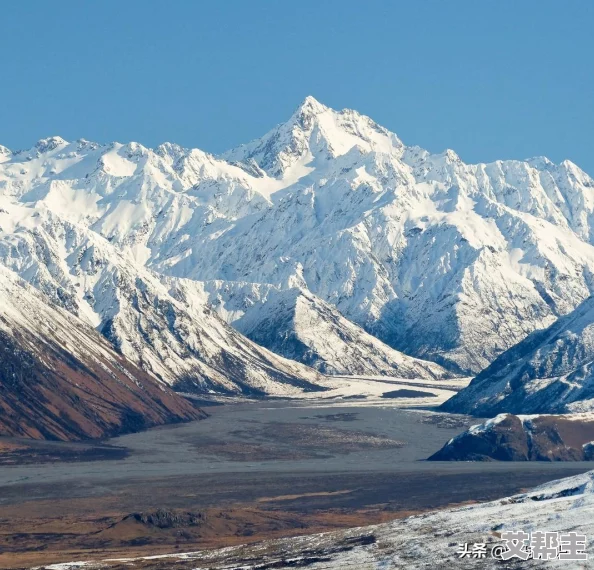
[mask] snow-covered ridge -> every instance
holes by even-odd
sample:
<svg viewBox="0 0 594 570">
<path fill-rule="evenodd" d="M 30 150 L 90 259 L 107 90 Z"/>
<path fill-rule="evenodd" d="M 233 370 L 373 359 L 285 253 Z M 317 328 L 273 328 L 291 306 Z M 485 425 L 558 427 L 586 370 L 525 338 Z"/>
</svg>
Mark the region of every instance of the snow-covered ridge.
<svg viewBox="0 0 594 570">
<path fill-rule="evenodd" d="M 557 165 L 543 158 L 467 165 L 452 151 L 436 154 L 404 145 L 397 136 L 355 111 L 335 111 L 308 97 L 291 117 L 262 138 L 218 156 L 166 143 L 153 150 L 136 143 L 102 145 L 83 140 L 69 143 L 57 137 L 42 140 L 30 150 L 3 154 L 0 163 L 0 246 L 11 267 L 32 282 L 37 278 L 16 245 L 26 233 L 36 235 L 43 220 L 51 216 L 53 227 L 71 227 L 98 236 L 126 259 L 159 275 L 197 281 L 247 283 L 284 290 L 298 287 L 336 308 L 342 316 L 391 347 L 412 356 L 444 364 L 453 370 L 477 372 L 508 348 L 572 310 L 594 291 L 594 181 L 569 160 Z M 67 253 L 60 248 L 45 251 L 60 267 Z M 223 317 L 230 311 L 223 302 L 217 309 Z"/>
<path fill-rule="evenodd" d="M 240 332 L 261 345 L 285 357 L 302 362 L 326 374 L 371 375 L 383 374 L 403 378 L 445 379 L 453 376 L 435 363 L 409 357 L 393 349 L 343 317 L 335 308 L 310 292 L 297 287 L 284 289 L 269 285 L 216 281 L 202 284 L 211 306 Z"/>
<path fill-rule="evenodd" d="M 170 422 L 189 421 L 204 417 L 203 412 L 124 358 L 90 326 L 63 309 L 53 306 L 45 296 L 10 271 L 0 266 L 0 402 L 0 434 L 37 439 L 70 440 L 108 437 Z"/>
<path fill-rule="evenodd" d="M 474 379 L 471 384 L 444 405 L 446 410 L 479 415 L 492 415 L 499 412 L 524 413 L 551 413 L 586 412 L 594 409 L 594 297 L 590 297 L 570 313 L 560 318 L 548 328 L 531 334 L 524 340 L 504 353 Z"/>
<path fill-rule="evenodd" d="M 292 393 L 317 389 L 318 374 L 309 368 L 282 358 L 249 341 L 213 313 L 202 298 L 188 296 L 175 298 L 153 272 L 137 263 L 129 251 L 118 249 L 105 238 L 82 224 L 68 221 L 49 210 L 36 205 L 7 202 L 3 214 L 0 210 L 0 265 L 21 276 L 38 289 L 53 303 L 96 328 L 126 357 L 165 383 L 189 391 L 212 391 L 249 394 Z"/>
</svg>

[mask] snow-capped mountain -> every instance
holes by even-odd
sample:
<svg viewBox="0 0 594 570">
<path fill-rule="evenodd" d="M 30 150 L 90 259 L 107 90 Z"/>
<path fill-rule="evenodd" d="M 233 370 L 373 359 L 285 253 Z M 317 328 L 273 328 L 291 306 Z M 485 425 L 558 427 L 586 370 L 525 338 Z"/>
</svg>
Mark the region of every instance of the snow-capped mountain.
<svg viewBox="0 0 594 570">
<path fill-rule="evenodd" d="M 125 252 L 121 253 L 108 240 L 78 223 L 69 222 L 45 208 L 9 202 L 0 213 L 0 264 L 14 271 L 41 291 L 56 305 L 69 311 L 97 329 L 125 356 L 167 384 L 190 391 L 210 391 L 251 394 L 282 393 L 316 390 L 317 373 L 306 367 L 279 357 L 248 340 L 219 318 L 202 299 L 189 296 L 174 298 L 163 284 L 150 271 L 139 265 Z"/>
<path fill-rule="evenodd" d="M 304 363 L 326 374 L 376 375 L 381 374 L 404 378 L 441 379 L 453 376 L 436 363 L 410 357 L 393 349 L 342 316 L 337 309 L 308 291 L 298 288 L 281 289 L 276 286 L 216 281 L 201 284 L 208 296 L 209 304 L 239 331 L 258 344 L 289 359 Z"/>
<path fill-rule="evenodd" d="M 474 379 L 467 387 L 443 404 L 442 408 L 446 410 L 483 416 L 492 416 L 500 412 L 521 413 L 562 413 L 594 410 L 594 297 L 590 297 L 570 313 L 560 318 L 548 328 L 531 334 L 524 340 L 504 353 Z"/>
<path fill-rule="evenodd" d="M 290 119 L 259 139 L 217 157 L 167 143 L 151 150 L 135 143 L 101 145 L 85 141 L 69 143 L 59 138 L 45 139 L 28 151 L 0 153 L 0 198 L 10 215 L 0 215 L 0 240 L 11 267 L 26 267 L 32 251 L 17 245 L 23 233 L 41 231 L 36 227 L 23 230 L 18 211 L 28 210 L 40 223 L 51 217 L 58 225 L 85 232 L 121 256 L 159 276 L 204 281 L 241 282 L 309 292 L 338 310 L 342 316 L 395 349 L 415 357 L 436 361 L 456 371 L 478 372 L 508 348 L 572 310 L 594 290 L 594 181 L 568 160 L 556 166 L 544 158 L 467 166 L 451 150 L 437 155 L 402 143 L 397 136 L 355 111 L 335 111 L 308 97 Z M 72 252 L 64 244 L 48 251 L 35 244 L 37 253 L 55 259 L 57 268 Z M 18 272 L 33 283 L 37 274 L 25 269 Z M 89 318 L 105 317 L 81 305 Z"/>
<path fill-rule="evenodd" d="M 107 437 L 166 423 L 195 420 L 206 416 L 199 409 L 128 361 L 91 327 L 64 310 L 52 306 L 44 295 L 27 284 L 12 272 L 0 266 L 0 394 L 0 435 L 24 436 L 29 438 L 71 440 Z"/>
</svg>

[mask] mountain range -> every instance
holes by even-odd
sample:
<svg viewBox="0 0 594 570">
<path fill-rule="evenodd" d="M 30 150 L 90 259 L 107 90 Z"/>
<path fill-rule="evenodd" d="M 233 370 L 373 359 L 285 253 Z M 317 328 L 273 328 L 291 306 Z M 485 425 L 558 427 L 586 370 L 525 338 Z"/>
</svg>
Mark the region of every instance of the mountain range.
<svg viewBox="0 0 594 570">
<path fill-rule="evenodd" d="M 217 156 L 167 143 L 151 150 L 137 143 L 98 143 L 48 138 L 21 152 L 0 147 L 0 264 L 30 283 L 57 306 L 99 331 L 124 357 L 159 380 L 180 390 L 252 394 L 281 394 L 321 389 L 319 372 L 446 378 L 456 374 L 477 374 L 533 332 L 545 329 L 578 307 L 594 291 L 594 181 L 569 160 L 556 165 L 545 158 L 467 165 L 451 150 L 436 154 L 403 143 L 396 135 L 353 110 L 334 111 L 308 96 L 289 119 L 255 141 Z"/>
</svg>

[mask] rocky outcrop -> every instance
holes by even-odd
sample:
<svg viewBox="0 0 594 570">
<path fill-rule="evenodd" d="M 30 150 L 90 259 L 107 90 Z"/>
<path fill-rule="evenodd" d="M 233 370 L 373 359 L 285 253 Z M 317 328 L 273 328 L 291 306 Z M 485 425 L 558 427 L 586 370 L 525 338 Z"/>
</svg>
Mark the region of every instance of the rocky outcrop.
<svg viewBox="0 0 594 570">
<path fill-rule="evenodd" d="M 149 527 L 154 527 L 164 529 L 194 526 L 199 526 L 205 523 L 206 517 L 205 513 L 179 512 L 163 509 L 159 509 L 153 512 L 132 513 L 122 520 L 132 519 Z"/>
<path fill-rule="evenodd" d="M 451 440 L 440 450 L 428 459 L 432 461 L 587 461 L 594 459 L 594 414 L 579 414 L 564 416 L 549 415 L 533 416 L 519 416 L 508 414 L 502 414 L 482 424 L 476 425 Z"/>
</svg>

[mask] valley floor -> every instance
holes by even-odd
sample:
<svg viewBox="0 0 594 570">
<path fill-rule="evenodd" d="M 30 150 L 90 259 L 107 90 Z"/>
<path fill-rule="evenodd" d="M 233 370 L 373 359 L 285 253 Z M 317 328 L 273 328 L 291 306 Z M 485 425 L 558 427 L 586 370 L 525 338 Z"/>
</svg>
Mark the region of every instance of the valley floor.
<svg viewBox="0 0 594 570">
<path fill-rule="evenodd" d="M 288 570 L 296 568 L 311 570 L 449 570 L 453 568 L 479 568 L 483 570 L 509 569 L 566 568 L 573 570 L 586 570 L 592 567 L 594 544 L 589 542 L 594 531 L 594 470 L 584 474 L 548 483 L 529 492 L 490 502 L 417 515 L 387 523 L 335 532 L 287 539 L 265 541 L 257 544 L 214 550 L 104 561 L 100 563 L 78 563 L 51 565 L 46 570 L 139 569 L 174 568 L 181 570 Z M 505 563 L 501 558 L 503 532 L 533 533 L 537 531 L 559 533 L 562 549 L 567 550 L 566 533 L 575 533 L 583 541 L 576 550 L 582 551 L 566 559 L 538 560 L 513 558 Z M 483 545 L 485 556 L 461 555 L 462 551 L 473 551 L 475 545 Z M 578 560 L 579 554 L 587 558 Z"/>
<path fill-rule="evenodd" d="M 556 478 L 586 472 L 590 463 L 438 463 L 421 461 L 477 419 L 433 412 L 423 407 L 409 408 L 425 399 L 412 396 L 410 391 L 444 392 L 428 383 L 392 379 L 336 379 L 335 395 L 329 392 L 304 400 L 267 400 L 206 407 L 211 417 L 204 421 L 153 429 L 147 432 L 123 436 L 99 444 L 37 444 L 29 449 L 20 441 L 4 441 L 8 458 L 0 467 L 0 568 L 23 568 L 74 560 L 94 560 L 164 554 L 232 546 L 283 537 L 350 528 L 400 519 L 411 514 L 506 496 Z M 404 397 L 382 397 L 386 392 L 405 390 Z"/>
</svg>

